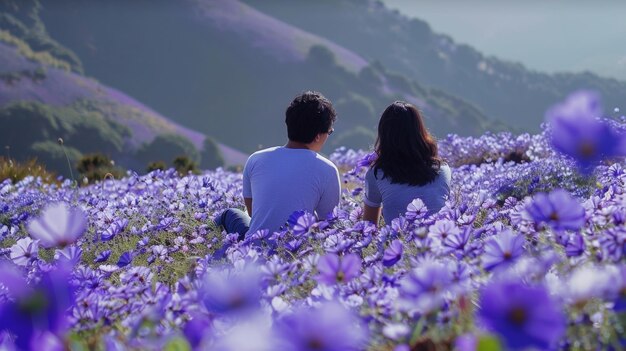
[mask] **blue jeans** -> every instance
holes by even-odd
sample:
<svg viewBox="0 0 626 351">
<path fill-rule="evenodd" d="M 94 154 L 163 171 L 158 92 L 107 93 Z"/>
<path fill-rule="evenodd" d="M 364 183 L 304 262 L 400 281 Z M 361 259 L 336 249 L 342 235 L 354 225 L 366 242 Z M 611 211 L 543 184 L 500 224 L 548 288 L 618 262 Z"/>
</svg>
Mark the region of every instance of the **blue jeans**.
<svg viewBox="0 0 626 351">
<path fill-rule="evenodd" d="M 217 226 L 223 226 L 227 233 L 238 233 L 239 235 L 238 240 L 243 240 L 246 233 L 249 229 L 251 217 L 245 212 L 239 209 L 235 208 L 229 208 L 224 211 L 219 215 L 214 220 Z"/>
</svg>

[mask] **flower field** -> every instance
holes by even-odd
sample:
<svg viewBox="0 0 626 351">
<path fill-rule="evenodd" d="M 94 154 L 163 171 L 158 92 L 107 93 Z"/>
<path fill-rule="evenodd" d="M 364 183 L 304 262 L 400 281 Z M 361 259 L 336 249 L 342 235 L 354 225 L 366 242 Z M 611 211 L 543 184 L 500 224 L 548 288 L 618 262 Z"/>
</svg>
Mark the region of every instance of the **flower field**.
<svg viewBox="0 0 626 351">
<path fill-rule="evenodd" d="M 373 156 L 364 151 L 339 149 L 329 156 L 343 172 L 344 187 L 341 203 L 329 218 L 316 219 L 311 213 L 294 212 L 283 232 L 260 231 L 242 240 L 215 227 L 212 218 L 227 207 L 243 207 L 241 174 L 218 170 L 180 178 L 174 170 L 160 171 L 78 187 L 69 179 L 56 186 L 31 177 L 14 184 L 7 180 L 0 184 L 0 349 L 65 350 L 404 350 L 620 350 L 626 347 L 626 264 L 626 118 L 596 119 L 600 114 L 595 94 L 580 92 L 550 110 L 544 132 L 538 135 L 486 134 L 478 138 L 451 136 L 439 141 L 440 154 L 453 169 L 451 196 L 443 209 L 430 217 L 420 199 L 408 205 L 405 215 L 378 226 L 361 220 L 363 177 Z"/>
</svg>

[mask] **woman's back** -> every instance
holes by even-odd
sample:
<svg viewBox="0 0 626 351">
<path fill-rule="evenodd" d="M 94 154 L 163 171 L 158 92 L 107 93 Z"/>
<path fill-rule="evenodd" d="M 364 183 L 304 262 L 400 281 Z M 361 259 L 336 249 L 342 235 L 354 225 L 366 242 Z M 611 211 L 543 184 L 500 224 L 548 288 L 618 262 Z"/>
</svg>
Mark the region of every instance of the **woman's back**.
<svg viewBox="0 0 626 351">
<path fill-rule="evenodd" d="M 384 172 L 379 168 L 375 173 L 374 168 L 370 168 L 366 174 L 365 183 L 365 194 L 364 201 L 366 205 L 376 208 L 382 205 L 383 216 L 388 224 L 393 219 L 405 214 L 408 204 L 417 198 L 421 199 L 426 206 L 430 214 L 437 212 L 444 206 L 450 191 L 451 171 L 448 165 L 444 163 L 440 166 L 437 174 L 433 181 L 424 185 L 411 185 L 404 183 L 392 183 L 390 177 L 385 177 Z"/>
<path fill-rule="evenodd" d="M 450 169 L 438 155 L 438 146 L 436 140 L 429 132 L 424 123 L 422 116 L 416 107 L 403 101 L 396 101 L 387 107 L 381 116 L 378 126 L 378 135 L 375 145 L 375 158 L 366 177 L 366 190 L 364 202 L 363 219 L 377 224 L 380 217 L 380 206 L 383 205 L 383 214 L 387 223 L 406 212 L 407 205 L 416 198 L 421 199 L 431 213 L 439 211 L 444 205 L 449 193 L 451 174 Z"/>
</svg>

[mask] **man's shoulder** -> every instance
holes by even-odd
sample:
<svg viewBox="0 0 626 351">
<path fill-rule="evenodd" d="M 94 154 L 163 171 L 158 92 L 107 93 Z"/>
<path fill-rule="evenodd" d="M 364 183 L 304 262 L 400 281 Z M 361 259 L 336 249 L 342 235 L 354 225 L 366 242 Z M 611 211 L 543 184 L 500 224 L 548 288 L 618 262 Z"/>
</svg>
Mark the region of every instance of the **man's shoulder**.
<svg viewBox="0 0 626 351">
<path fill-rule="evenodd" d="M 275 147 L 271 147 L 259 150 L 251 154 L 250 157 L 258 157 L 258 156 L 267 154 L 277 150 L 277 149 L 282 148 L 279 146 L 273 146 Z"/>
<path fill-rule="evenodd" d="M 258 159 L 262 158 L 267 157 L 270 155 L 275 151 L 280 148 L 280 146 L 277 146 L 268 148 L 260 150 L 259 150 L 251 154 L 248 158 L 248 162 Z"/>
<path fill-rule="evenodd" d="M 322 155 L 318 153 L 316 156 L 316 159 L 317 161 L 322 167 L 327 168 L 330 170 L 338 171 L 338 170 L 335 164 L 327 158 Z"/>
</svg>

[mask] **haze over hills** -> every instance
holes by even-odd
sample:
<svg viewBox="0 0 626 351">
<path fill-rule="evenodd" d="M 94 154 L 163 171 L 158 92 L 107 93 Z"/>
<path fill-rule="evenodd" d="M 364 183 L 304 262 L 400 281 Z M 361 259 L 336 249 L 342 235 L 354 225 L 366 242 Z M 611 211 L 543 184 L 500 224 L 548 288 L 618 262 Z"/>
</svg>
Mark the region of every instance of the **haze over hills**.
<svg viewBox="0 0 626 351">
<path fill-rule="evenodd" d="M 381 0 L 387 7 L 398 10 L 402 13 L 428 22 L 435 32 L 444 33 L 455 39 L 456 42 L 465 43 L 472 46 L 485 55 L 523 63 L 527 68 L 547 73 L 564 72 L 580 72 L 589 71 L 605 77 L 626 81 L 626 47 L 621 44 L 626 36 L 626 23 L 623 19 L 626 12 L 626 2 L 619 0 L 588 1 L 584 0 L 528 0 L 524 1 L 512 0 L 475 0 L 471 1 L 457 0 Z"/>
<path fill-rule="evenodd" d="M 34 110 L 42 123 L 37 139 L 30 140 L 25 150 L 56 150 L 50 144 L 32 146 L 62 129 L 76 139 L 77 153 L 92 151 L 84 135 L 101 136 L 103 150 L 134 159 L 135 166 L 172 148 L 187 150 L 195 157 L 208 150 L 203 138 L 208 135 L 221 143 L 216 145 L 226 159 L 245 160 L 245 155 L 225 145 L 250 153 L 264 146 L 279 145 L 285 142 L 284 109 L 294 95 L 305 90 L 320 90 L 333 101 L 339 115 L 335 133 L 323 151 L 328 152 L 339 146 L 367 148 L 373 144 L 378 116 L 387 105 L 397 99 L 413 102 L 423 111 L 430 129 L 440 138 L 449 133 L 475 136 L 489 130 L 537 131 L 547 107 L 580 87 L 599 90 L 608 106 L 618 105 L 626 94 L 625 83 L 588 74 L 544 74 L 485 55 L 444 35 L 434 33 L 426 22 L 409 18 L 385 7 L 379 0 L 320 0 L 315 2 L 286 0 L 109 0 L 6 0 L 0 8 L 0 59 L 4 64 L 0 106 L 8 117 L 31 116 Z M 86 128 L 90 133 L 75 133 Z M 129 147 L 132 156 L 123 153 Z"/>
<path fill-rule="evenodd" d="M 430 89 L 413 80 L 387 71 L 384 65 L 364 59 L 361 55 L 334 42 L 333 38 L 316 35 L 272 17 L 237 0 L 84 1 L 43 1 L 42 18 L 51 34 L 80 57 L 87 73 L 110 85 L 127 92 L 144 103 L 184 125 L 212 136 L 223 142 L 251 153 L 260 147 L 281 144 L 285 141 L 284 110 L 294 95 L 305 90 L 320 90 L 334 102 L 340 116 L 335 134 L 324 151 L 332 151 L 336 146 L 368 147 L 373 141 L 378 116 L 389 103 L 397 99 L 411 100 L 423 109 L 433 131 L 441 137 L 451 132 L 476 135 L 490 129 L 502 130 L 504 126 L 500 123 L 490 120 L 475 106 L 443 91 Z"/>
<path fill-rule="evenodd" d="M 379 1 L 343 0 L 295 1 L 289 0 L 263 1 L 259 0 L 244 0 L 249 4 L 268 14 L 313 33 L 326 37 L 332 37 L 335 42 L 359 54 L 369 61 L 378 60 L 389 70 L 418 81 L 425 86 L 437 88 L 460 97 L 478 106 L 490 117 L 522 130 L 537 131 L 544 117 L 544 111 L 553 103 L 562 99 L 570 92 L 580 89 L 593 89 L 601 93 L 604 100 L 604 105 L 609 107 L 620 106 L 626 94 L 626 82 L 600 77 L 591 73 L 578 73 L 546 74 L 526 69 L 523 65 L 486 56 L 469 46 L 457 42 L 445 35 L 434 33 L 426 22 L 415 18 L 410 18 L 394 10 L 390 10 Z"/>
</svg>

